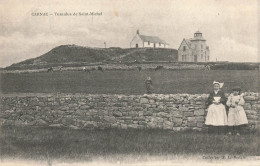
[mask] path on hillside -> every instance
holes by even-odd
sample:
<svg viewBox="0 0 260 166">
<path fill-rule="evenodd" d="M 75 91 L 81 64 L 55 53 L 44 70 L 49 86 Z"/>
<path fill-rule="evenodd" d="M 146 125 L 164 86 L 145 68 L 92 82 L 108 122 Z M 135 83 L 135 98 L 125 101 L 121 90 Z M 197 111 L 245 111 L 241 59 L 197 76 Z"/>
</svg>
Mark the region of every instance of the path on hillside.
<svg viewBox="0 0 260 166">
<path fill-rule="evenodd" d="M 119 61 L 123 59 L 125 57 L 134 53 L 138 51 L 140 51 L 140 49 L 134 49 L 130 51 L 125 54 L 117 56 L 118 57 L 112 57 L 111 60 L 115 61 Z M 145 49 L 144 50 L 145 52 Z"/>
</svg>

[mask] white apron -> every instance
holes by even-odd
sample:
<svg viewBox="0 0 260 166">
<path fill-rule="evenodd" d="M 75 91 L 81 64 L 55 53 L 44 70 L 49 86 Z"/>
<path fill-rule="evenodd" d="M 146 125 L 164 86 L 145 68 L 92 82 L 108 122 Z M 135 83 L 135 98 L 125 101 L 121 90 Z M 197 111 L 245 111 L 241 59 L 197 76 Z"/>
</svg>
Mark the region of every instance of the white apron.
<svg viewBox="0 0 260 166">
<path fill-rule="evenodd" d="M 205 123 L 206 125 L 221 126 L 227 125 L 227 116 L 225 106 L 222 104 L 217 104 L 219 105 L 213 104 L 211 104 L 208 109 L 208 113 L 207 114 Z"/>
</svg>

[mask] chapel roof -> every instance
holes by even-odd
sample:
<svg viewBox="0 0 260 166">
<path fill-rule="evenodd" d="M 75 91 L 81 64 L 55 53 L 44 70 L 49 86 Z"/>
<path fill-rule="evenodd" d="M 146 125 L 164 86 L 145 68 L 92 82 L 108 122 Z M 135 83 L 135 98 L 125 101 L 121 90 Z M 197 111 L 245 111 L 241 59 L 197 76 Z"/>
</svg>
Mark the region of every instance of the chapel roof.
<svg viewBox="0 0 260 166">
<path fill-rule="evenodd" d="M 148 42 L 158 43 L 167 44 L 165 41 L 156 36 L 151 36 L 139 35 L 142 40 L 146 42 L 147 42 L 150 41 Z"/>
</svg>

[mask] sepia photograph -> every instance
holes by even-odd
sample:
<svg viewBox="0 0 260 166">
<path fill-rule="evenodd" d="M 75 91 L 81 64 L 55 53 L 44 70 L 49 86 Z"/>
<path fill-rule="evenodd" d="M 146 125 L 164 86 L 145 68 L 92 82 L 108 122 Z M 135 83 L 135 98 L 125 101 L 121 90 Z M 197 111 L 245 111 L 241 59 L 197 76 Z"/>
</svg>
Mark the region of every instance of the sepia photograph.
<svg viewBox="0 0 260 166">
<path fill-rule="evenodd" d="M 231 165 L 256 166 L 260 165 L 259 135 L 260 131 L 260 79 L 259 32 L 260 0 L 254 0 L 85 0 L 0 0 L 0 166 L 119 166 L 214 166 Z"/>
</svg>

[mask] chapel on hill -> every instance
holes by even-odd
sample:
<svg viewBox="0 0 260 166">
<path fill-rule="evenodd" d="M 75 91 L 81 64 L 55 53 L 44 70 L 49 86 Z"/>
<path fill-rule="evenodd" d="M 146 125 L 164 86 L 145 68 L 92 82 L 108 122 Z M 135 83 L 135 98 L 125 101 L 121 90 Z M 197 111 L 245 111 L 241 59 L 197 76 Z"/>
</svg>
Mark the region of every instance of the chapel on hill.
<svg viewBox="0 0 260 166">
<path fill-rule="evenodd" d="M 150 36 L 142 35 L 138 32 L 140 31 L 138 29 L 136 34 L 130 43 L 130 48 L 168 48 L 169 44 L 167 43 L 163 40 L 156 36 Z"/>
</svg>

